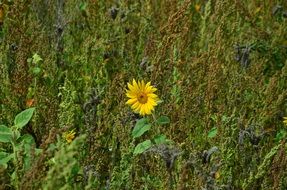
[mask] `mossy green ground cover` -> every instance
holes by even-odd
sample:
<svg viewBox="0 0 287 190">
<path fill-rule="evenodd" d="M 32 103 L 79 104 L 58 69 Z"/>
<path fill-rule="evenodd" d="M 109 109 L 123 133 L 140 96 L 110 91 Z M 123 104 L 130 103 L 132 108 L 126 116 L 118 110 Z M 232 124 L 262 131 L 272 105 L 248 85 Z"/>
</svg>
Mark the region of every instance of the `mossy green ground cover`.
<svg viewBox="0 0 287 190">
<path fill-rule="evenodd" d="M 0 141 L 0 164 L 8 153 L 16 152 L 8 163 L 0 165 L 0 189 L 183 189 L 247 189 L 287 189 L 287 149 L 286 145 L 287 129 L 283 122 L 283 117 L 287 116 L 287 2 L 283 0 L 272 1 L 206 0 L 143 0 L 139 1 L 125 0 L 59 0 L 53 1 L 41 0 L 1 0 L 0 8 L 0 124 L 11 127 L 17 114 L 31 107 L 35 108 L 32 119 L 21 131 L 21 136 L 31 135 L 29 147 L 23 141 L 17 140 L 19 147 Z M 151 81 L 161 101 L 151 116 L 146 117 L 151 121 L 164 116 L 164 124 L 159 125 L 154 122 L 149 130 L 134 140 L 132 132 L 137 120 L 141 118 L 125 103 L 128 99 L 126 95 L 127 83 L 133 79 Z M 141 154 L 133 154 L 135 146 L 146 139 L 152 139 L 160 133 L 170 141 L 161 145 L 155 145 Z M 66 139 L 73 139 L 70 144 Z"/>
</svg>

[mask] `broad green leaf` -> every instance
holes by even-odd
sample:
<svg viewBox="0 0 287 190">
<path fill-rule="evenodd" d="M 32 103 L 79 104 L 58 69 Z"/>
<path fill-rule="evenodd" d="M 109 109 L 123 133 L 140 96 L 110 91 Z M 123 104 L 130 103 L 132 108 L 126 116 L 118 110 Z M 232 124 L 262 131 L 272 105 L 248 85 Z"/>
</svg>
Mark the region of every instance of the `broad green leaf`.
<svg viewBox="0 0 287 190">
<path fill-rule="evenodd" d="M 2 159 L 7 157 L 9 154 L 9 153 L 1 151 L 0 154 L 0 160 L 2 160 Z"/>
<path fill-rule="evenodd" d="M 217 127 L 213 127 L 208 133 L 208 138 L 212 138 L 216 136 L 217 134 Z"/>
<path fill-rule="evenodd" d="M 132 137 L 135 138 L 140 137 L 142 135 L 151 128 L 151 127 L 150 123 L 149 125 L 147 119 L 145 118 L 141 118 L 143 119 L 138 120 L 132 132 Z"/>
<path fill-rule="evenodd" d="M 166 135 L 161 134 L 156 136 L 155 136 L 153 140 L 154 140 L 155 144 L 162 144 L 166 143 L 167 139 L 166 140 Z"/>
<path fill-rule="evenodd" d="M 135 128 L 139 126 L 144 125 L 148 123 L 148 119 L 146 118 L 141 118 L 143 119 L 139 119 L 136 123 Z"/>
<path fill-rule="evenodd" d="M 276 133 L 275 141 L 278 142 L 279 142 L 286 137 L 287 133 L 284 129 L 282 129 Z"/>
<path fill-rule="evenodd" d="M 156 122 L 157 124 L 162 125 L 170 123 L 170 121 L 169 117 L 165 116 L 162 116 L 158 118 Z"/>
<path fill-rule="evenodd" d="M 18 114 L 15 118 L 14 123 L 16 127 L 16 128 L 20 129 L 24 127 L 30 120 L 32 117 L 33 113 L 35 109 L 36 108 L 31 108 L 27 109 Z"/>
<path fill-rule="evenodd" d="M 151 126 L 150 124 L 147 124 L 143 126 L 144 127 L 138 128 L 138 130 L 132 132 L 134 132 L 132 135 L 133 138 L 136 138 L 141 136 L 152 127 Z"/>
<path fill-rule="evenodd" d="M 34 67 L 32 70 L 33 74 L 37 75 L 41 72 L 41 68 L 37 67 Z"/>
<path fill-rule="evenodd" d="M 138 144 L 135 148 L 134 152 L 133 154 L 135 155 L 140 154 L 147 150 L 148 149 L 152 146 L 152 142 L 149 140 L 147 140 L 143 142 Z"/>
<path fill-rule="evenodd" d="M 25 135 L 22 135 L 19 139 L 20 142 L 24 144 L 29 144 L 30 145 L 35 144 L 35 141 L 32 135 L 28 134 L 23 134 Z"/>
<path fill-rule="evenodd" d="M 4 166 L 5 170 L 7 167 L 7 163 L 12 159 L 14 155 L 12 154 L 11 154 L 4 152 L 0 152 L 0 167 L 1 165 Z"/>
<path fill-rule="evenodd" d="M 12 130 L 4 125 L 0 125 L 0 142 L 2 142 L 6 143 L 11 141 L 12 137 Z"/>
<path fill-rule="evenodd" d="M 28 154 L 29 156 L 31 149 L 31 148 L 34 144 L 35 146 L 35 141 L 33 137 L 34 136 L 32 136 L 29 134 L 25 134 L 19 138 L 20 141 L 20 145 L 24 147 L 25 154 Z"/>
</svg>

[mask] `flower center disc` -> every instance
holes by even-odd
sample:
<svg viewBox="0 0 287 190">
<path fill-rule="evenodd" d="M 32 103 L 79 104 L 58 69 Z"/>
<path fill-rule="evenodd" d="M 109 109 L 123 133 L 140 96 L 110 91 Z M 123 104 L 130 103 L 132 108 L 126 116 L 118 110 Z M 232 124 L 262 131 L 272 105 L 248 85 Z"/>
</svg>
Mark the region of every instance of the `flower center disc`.
<svg viewBox="0 0 287 190">
<path fill-rule="evenodd" d="M 140 103 L 143 104 L 147 103 L 148 98 L 146 94 L 142 93 L 143 94 L 139 94 L 137 98 Z"/>
</svg>

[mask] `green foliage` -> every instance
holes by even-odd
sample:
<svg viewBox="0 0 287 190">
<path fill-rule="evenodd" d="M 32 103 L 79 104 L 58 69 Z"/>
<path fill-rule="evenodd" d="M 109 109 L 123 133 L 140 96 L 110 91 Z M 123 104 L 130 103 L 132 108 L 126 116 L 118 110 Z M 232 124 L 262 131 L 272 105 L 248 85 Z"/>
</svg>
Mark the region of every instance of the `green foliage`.
<svg viewBox="0 0 287 190">
<path fill-rule="evenodd" d="M 80 157 L 79 150 L 83 145 L 84 139 L 87 138 L 83 135 L 76 138 L 71 144 L 67 145 L 60 141 L 56 145 L 56 150 L 54 156 L 49 160 L 51 160 L 47 174 L 45 178 L 46 182 L 42 184 L 44 189 L 51 189 L 55 188 L 60 189 L 77 189 L 81 187 L 81 184 L 76 182 L 77 180 L 77 176 L 83 172 L 80 167 L 79 158 Z"/>
<path fill-rule="evenodd" d="M 33 73 L 36 76 L 38 76 L 41 72 L 42 71 L 40 63 L 41 62 L 44 60 L 36 53 L 31 57 L 33 58 L 28 58 L 27 61 L 30 66 L 30 70 L 32 74 Z"/>
<path fill-rule="evenodd" d="M 170 123 L 170 121 L 169 117 L 165 116 L 160 116 L 156 121 L 156 122 L 158 125 L 162 125 Z"/>
<path fill-rule="evenodd" d="M 274 140 L 277 142 L 281 142 L 279 141 L 286 139 L 287 134 L 286 130 L 283 129 L 279 130 L 276 134 L 276 136 Z"/>
<path fill-rule="evenodd" d="M 270 166 L 272 160 L 275 155 L 280 147 L 283 145 L 281 144 L 279 144 L 271 149 L 269 153 L 267 153 L 263 160 L 263 161 L 259 166 L 256 174 L 254 175 L 252 172 L 249 178 L 247 183 L 244 184 L 244 189 L 248 189 L 252 187 L 253 184 L 258 182 L 259 179 L 263 177 L 267 173 L 268 169 Z"/>
<path fill-rule="evenodd" d="M 145 118 L 141 118 L 143 119 L 138 120 L 132 132 L 132 137 L 135 138 L 142 136 L 143 134 L 151 128 L 151 126 L 152 125 L 148 124 L 148 120 Z"/>
<path fill-rule="evenodd" d="M 11 128 L 9 128 L 4 125 L 0 125 L 0 142 L 2 142 L 6 143 L 11 141 L 12 139 L 12 132 Z"/>
<path fill-rule="evenodd" d="M 6 169 L 8 166 L 7 162 L 8 163 L 12 158 L 13 160 L 14 154 L 13 153 L 11 154 L 4 152 L 0 152 L 0 165 L 4 167 Z"/>
<path fill-rule="evenodd" d="M 208 133 L 207 137 L 210 138 L 214 138 L 217 134 L 217 127 L 213 127 Z"/>
<path fill-rule="evenodd" d="M 35 110 L 35 108 L 31 108 L 27 109 L 18 114 L 15 118 L 14 122 L 14 126 L 19 130 L 21 130 L 24 126 L 28 124 L 28 123 L 32 117 Z"/>
<path fill-rule="evenodd" d="M 167 139 L 166 135 L 160 134 L 161 135 L 156 135 L 153 139 L 154 143 L 157 144 L 168 144 L 169 140 Z"/>
<path fill-rule="evenodd" d="M 159 134 L 153 139 L 153 142 L 151 140 L 146 140 L 136 145 L 134 151 L 134 155 L 137 155 L 142 153 L 149 149 L 153 144 L 154 141 L 155 144 L 164 144 L 168 142 L 165 135 Z M 132 138 L 134 139 L 142 136 L 143 134 L 151 129 L 152 124 L 150 124 L 148 119 L 146 118 L 142 118 L 137 121 L 135 126 L 132 131 Z M 162 116 L 160 117 L 154 121 L 154 124 L 162 125 L 166 124 L 170 122 L 170 119 L 166 116 Z"/>
<path fill-rule="evenodd" d="M 24 164 L 23 168 L 25 172 L 26 171 L 29 170 L 33 163 L 34 158 L 31 157 L 31 153 L 34 151 L 35 151 L 35 155 L 39 155 L 42 151 L 42 149 L 35 148 L 36 144 L 34 139 L 31 135 L 27 134 L 25 134 L 21 136 L 18 141 L 21 143 L 18 145 L 16 145 L 17 149 L 21 149 L 23 151 L 24 155 L 23 160 L 24 160 Z"/>
<path fill-rule="evenodd" d="M 60 127 L 64 127 L 67 126 L 72 127 L 74 126 L 75 116 L 76 113 L 78 109 L 78 106 L 74 103 L 77 99 L 77 93 L 74 88 L 70 81 L 67 79 L 62 87 L 59 88 L 60 93 L 59 91 L 58 97 L 61 98 L 61 102 L 59 106 L 59 123 Z"/>
<path fill-rule="evenodd" d="M 27 134 L 21 135 L 21 131 L 28 123 L 31 119 L 36 108 L 29 108 L 17 114 L 14 120 L 14 125 L 10 128 L 3 125 L 0 126 L 0 142 L 10 143 L 12 147 L 12 153 L 4 152 L 0 152 L 0 166 L 2 166 L 6 169 L 10 160 L 13 160 L 13 166 L 16 168 L 11 176 L 11 180 L 12 180 L 15 187 L 19 187 L 19 179 L 21 175 L 20 167 L 23 171 L 27 171 L 31 167 L 32 163 L 32 147 L 35 148 L 35 143 L 34 139 L 31 135 Z M 20 159 L 18 155 L 23 151 L 23 165 L 19 165 Z M 38 153 L 42 150 L 38 149 Z"/>
<path fill-rule="evenodd" d="M 140 154 L 147 150 L 152 146 L 152 142 L 150 140 L 146 140 L 136 145 L 134 152 L 134 155 Z"/>
</svg>

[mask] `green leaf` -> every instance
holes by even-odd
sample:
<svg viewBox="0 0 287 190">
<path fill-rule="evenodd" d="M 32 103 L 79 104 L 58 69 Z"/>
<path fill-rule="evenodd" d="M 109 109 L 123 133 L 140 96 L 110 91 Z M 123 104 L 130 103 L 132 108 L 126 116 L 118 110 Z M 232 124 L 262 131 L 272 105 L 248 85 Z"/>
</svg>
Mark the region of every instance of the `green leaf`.
<svg viewBox="0 0 287 190">
<path fill-rule="evenodd" d="M 148 123 L 148 119 L 147 118 L 143 118 L 138 120 L 137 121 L 135 127 L 147 124 Z"/>
<path fill-rule="evenodd" d="M 81 11 L 85 11 L 87 7 L 87 5 L 89 4 L 85 3 L 82 2 L 79 7 Z"/>
<path fill-rule="evenodd" d="M 24 170 L 26 170 L 30 168 L 31 166 L 31 150 L 33 145 L 35 145 L 35 141 L 33 137 L 29 134 L 25 134 L 19 138 L 20 143 L 20 147 L 24 147 Z"/>
<path fill-rule="evenodd" d="M 31 108 L 27 109 L 18 114 L 15 118 L 14 123 L 16 127 L 16 128 L 20 129 L 24 127 L 30 120 L 32 117 L 33 113 L 35 109 L 36 108 Z"/>
<path fill-rule="evenodd" d="M 148 149 L 152 146 L 152 142 L 149 140 L 147 140 L 143 142 L 138 144 L 135 148 L 134 152 L 133 154 L 135 155 L 140 154 L 147 150 Z"/>
<path fill-rule="evenodd" d="M 135 138 L 142 136 L 143 134 L 151 128 L 151 126 L 152 125 L 148 124 L 148 120 L 145 118 L 141 118 L 143 119 L 138 120 L 132 132 L 132 137 Z"/>
<path fill-rule="evenodd" d="M 0 142 L 6 143 L 11 141 L 12 137 L 12 130 L 4 125 L 0 125 Z"/>
<path fill-rule="evenodd" d="M 77 164 L 76 164 L 72 166 L 71 170 L 71 174 L 74 176 L 75 176 L 79 173 L 80 169 L 80 166 Z"/>
<path fill-rule="evenodd" d="M 142 127 L 137 129 L 138 130 L 134 130 L 132 134 L 133 138 L 136 138 L 141 136 L 152 127 L 151 126 L 150 124 L 147 124 L 143 126 Z"/>
<path fill-rule="evenodd" d="M 208 138 L 212 138 L 216 136 L 217 134 L 217 127 L 213 127 L 208 133 Z"/>
<path fill-rule="evenodd" d="M 284 129 L 282 129 L 276 133 L 275 141 L 278 142 L 279 142 L 286 137 L 287 133 Z"/>
<path fill-rule="evenodd" d="M 31 147 L 36 144 L 34 139 L 33 136 L 32 136 L 29 134 L 25 134 L 19 138 L 20 144 L 21 145 L 23 145 L 24 146 L 25 154 L 30 154 Z"/>
<path fill-rule="evenodd" d="M 4 166 L 5 170 L 7 168 L 7 164 L 13 157 L 14 156 L 13 153 L 11 154 L 4 152 L 0 152 L 0 167 L 1 165 Z"/>
<path fill-rule="evenodd" d="M 167 139 L 166 140 L 166 135 L 160 134 L 161 135 L 156 135 L 153 140 L 154 140 L 155 144 L 162 144 L 166 143 Z"/>
<path fill-rule="evenodd" d="M 31 166 L 31 160 L 30 156 L 27 156 L 27 154 L 24 158 L 24 167 L 23 167 L 26 172 Z"/>
<path fill-rule="evenodd" d="M 165 116 L 162 116 L 158 118 L 156 122 L 157 124 L 162 125 L 170 123 L 170 121 L 169 117 Z"/>
<path fill-rule="evenodd" d="M 25 134 L 19 138 L 20 139 L 18 140 L 24 144 L 29 144 L 30 145 L 35 144 L 35 142 L 33 136 L 29 134 Z"/>
<path fill-rule="evenodd" d="M 37 67 L 34 67 L 32 70 L 33 74 L 37 75 L 41 72 L 41 68 Z"/>
</svg>

